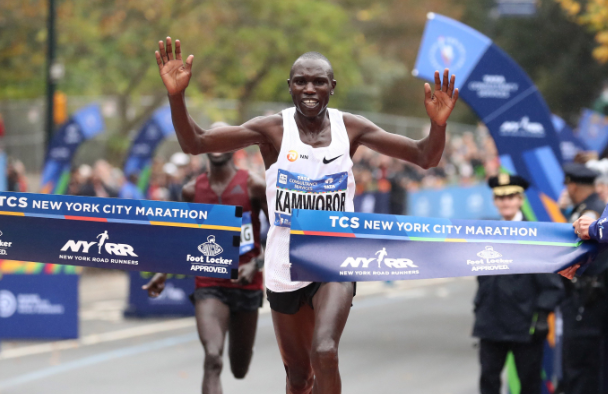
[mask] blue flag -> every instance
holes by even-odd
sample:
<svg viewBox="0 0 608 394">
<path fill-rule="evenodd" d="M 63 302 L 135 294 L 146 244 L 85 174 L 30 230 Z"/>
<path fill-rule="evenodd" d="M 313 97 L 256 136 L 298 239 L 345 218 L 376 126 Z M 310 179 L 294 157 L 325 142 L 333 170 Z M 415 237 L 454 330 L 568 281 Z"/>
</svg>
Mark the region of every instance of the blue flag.
<svg viewBox="0 0 608 394">
<path fill-rule="evenodd" d="M 556 203 L 563 188 L 562 155 L 557 134 L 554 128 L 549 109 L 535 85 L 522 69 L 503 51 L 487 37 L 462 23 L 437 14 L 429 14 L 413 74 L 423 79 L 433 80 L 435 71 L 450 67 L 450 72 L 456 75 L 460 95 L 487 126 L 497 146 L 503 170 L 525 177 L 532 185 L 526 192 L 528 202 L 524 208 L 526 215 L 531 218 L 543 221 L 565 221 Z"/>
<path fill-rule="evenodd" d="M 134 140 L 125 163 L 124 170 L 126 176 L 134 174 L 138 176 L 138 189 L 145 195 L 147 191 L 149 183 L 152 159 L 157 148 L 164 139 L 175 132 L 172 124 L 170 107 L 166 106 L 157 110 L 149 120 L 143 126 Z"/>
<path fill-rule="evenodd" d="M 98 105 L 90 105 L 79 110 L 64 124 L 56 131 L 49 146 L 41 178 L 42 187 L 41 192 L 47 194 L 63 194 L 66 192 L 70 176 L 70 171 L 72 160 L 76 151 L 84 141 L 92 138 L 104 130 L 105 125 Z"/>
<path fill-rule="evenodd" d="M 583 142 L 586 149 L 600 153 L 604 150 L 608 142 L 608 117 L 588 109 L 583 109 L 578 126 L 578 133 L 579 137 Z"/>
</svg>

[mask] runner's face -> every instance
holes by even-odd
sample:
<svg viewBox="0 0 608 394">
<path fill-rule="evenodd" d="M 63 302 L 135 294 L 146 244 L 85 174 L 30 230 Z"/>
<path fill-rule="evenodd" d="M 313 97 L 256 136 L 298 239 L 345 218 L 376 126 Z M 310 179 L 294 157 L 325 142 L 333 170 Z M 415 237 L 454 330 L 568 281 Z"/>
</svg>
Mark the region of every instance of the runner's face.
<svg viewBox="0 0 608 394">
<path fill-rule="evenodd" d="M 232 160 L 233 156 L 233 153 L 208 153 L 208 158 L 211 164 L 215 166 L 220 166 L 224 165 Z"/>
<path fill-rule="evenodd" d="M 510 218 L 514 217 L 521 208 L 523 201 L 521 194 L 514 194 L 506 196 L 494 196 L 494 202 L 500 214 L 504 218 Z"/>
<path fill-rule="evenodd" d="M 295 64 L 293 68 L 293 75 L 288 82 L 291 96 L 297 110 L 303 115 L 310 118 L 316 117 L 323 113 L 327 107 L 331 95 L 336 85 L 336 81 L 330 79 L 329 74 L 330 67 L 328 63 L 320 59 L 302 59 Z"/>
</svg>

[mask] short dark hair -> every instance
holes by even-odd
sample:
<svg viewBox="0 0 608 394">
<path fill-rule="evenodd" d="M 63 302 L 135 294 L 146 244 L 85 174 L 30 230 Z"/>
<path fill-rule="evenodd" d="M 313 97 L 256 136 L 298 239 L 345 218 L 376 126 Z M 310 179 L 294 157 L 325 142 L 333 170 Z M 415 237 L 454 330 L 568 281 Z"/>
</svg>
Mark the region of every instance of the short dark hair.
<svg viewBox="0 0 608 394">
<path fill-rule="evenodd" d="M 319 60 L 325 61 L 329 66 L 329 70 L 328 75 L 331 81 L 334 77 L 333 68 L 331 62 L 322 54 L 318 52 L 310 51 L 312 52 L 307 52 L 298 57 L 294 62 L 291 68 L 290 73 L 290 80 L 293 76 L 293 73 L 295 64 L 299 61 L 308 59 Z"/>
</svg>

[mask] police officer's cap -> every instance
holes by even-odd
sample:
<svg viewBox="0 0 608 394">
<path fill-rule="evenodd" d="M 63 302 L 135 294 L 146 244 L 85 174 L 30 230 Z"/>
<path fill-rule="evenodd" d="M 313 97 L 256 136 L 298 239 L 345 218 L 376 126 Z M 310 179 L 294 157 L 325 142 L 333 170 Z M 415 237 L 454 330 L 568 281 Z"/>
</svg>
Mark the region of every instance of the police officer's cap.
<svg viewBox="0 0 608 394">
<path fill-rule="evenodd" d="M 597 171 L 587 167 L 583 164 L 579 163 L 566 163 L 563 168 L 565 176 L 565 183 L 571 183 L 592 185 L 594 182 L 596 177 L 599 175 Z"/>
<path fill-rule="evenodd" d="M 493 176 L 488 179 L 488 184 L 491 189 L 492 188 L 494 196 L 506 196 L 515 194 L 522 193 L 529 187 L 529 183 L 525 179 L 520 176 L 515 175 L 511 175 L 507 173 L 501 173 L 497 176 Z"/>
</svg>

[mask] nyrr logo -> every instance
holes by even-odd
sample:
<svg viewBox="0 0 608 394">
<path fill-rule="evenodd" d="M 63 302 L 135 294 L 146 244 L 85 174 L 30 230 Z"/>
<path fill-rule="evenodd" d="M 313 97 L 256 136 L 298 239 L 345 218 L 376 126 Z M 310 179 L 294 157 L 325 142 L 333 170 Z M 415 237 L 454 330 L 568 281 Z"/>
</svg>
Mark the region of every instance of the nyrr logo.
<svg viewBox="0 0 608 394">
<path fill-rule="evenodd" d="M 79 241 L 69 240 L 61 249 L 61 251 L 69 251 L 77 253 L 89 253 L 90 248 L 97 243 L 97 253 L 101 254 L 103 250 L 110 255 L 138 257 L 138 255 L 134 253 L 134 250 L 132 246 L 126 244 L 110 243 L 106 242 L 109 238 L 108 232 L 105 231 L 96 237 L 100 240 L 98 241 L 89 242 L 80 240 Z"/>
<path fill-rule="evenodd" d="M 385 248 L 383 248 L 375 253 L 379 257 L 368 258 L 358 257 L 356 258 L 352 257 L 348 257 L 341 265 L 341 267 L 346 267 L 350 266 L 356 268 L 360 267 L 363 268 L 368 268 L 373 261 L 377 261 L 378 267 L 380 269 L 382 268 L 382 264 L 389 268 L 418 268 L 418 266 L 414 264 L 412 260 L 403 258 L 396 259 L 394 258 L 385 258 L 388 253 Z"/>
<path fill-rule="evenodd" d="M 525 116 L 519 121 L 506 121 L 502 123 L 499 130 L 500 134 L 504 136 L 527 137 L 532 137 L 541 138 L 545 136 L 545 131 L 544 127 L 541 123 L 535 122 L 530 121 L 529 117 Z"/>
</svg>

